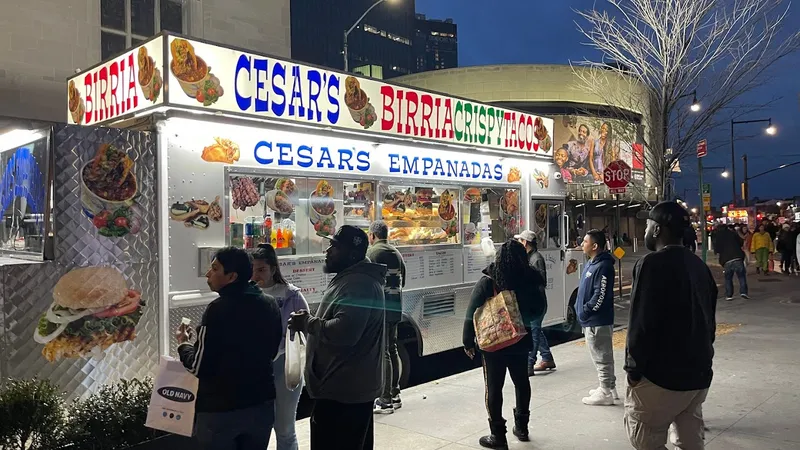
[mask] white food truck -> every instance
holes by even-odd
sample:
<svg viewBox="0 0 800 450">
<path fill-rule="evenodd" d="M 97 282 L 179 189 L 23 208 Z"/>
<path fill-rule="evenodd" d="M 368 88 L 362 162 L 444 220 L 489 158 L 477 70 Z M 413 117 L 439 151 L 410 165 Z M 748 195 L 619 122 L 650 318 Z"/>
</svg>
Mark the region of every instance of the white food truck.
<svg viewBox="0 0 800 450">
<path fill-rule="evenodd" d="M 66 259 L 48 277 L 30 281 L 37 285 L 37 301 L 15 331 L 28 350 L 6 362 L 15 375 L 20 364 L 30 364 L 85 390 L 101 381 L 153 371 L 159 354 L 175 354 L 173 331 L 184 316 L 196 323 L 215 294 L 208 289 L 204 275 L 216 249 L 230 245 L 251 248 L 264 241 L 275 245 L 284 277 L 300 288 L 311 305 L 319 302 L 331 276 L 322 272 L 326 236 L 345 223 L 366 229 L 374 219 L 387 221 L 391 240 L 402 252 L 407 268 L 400 332 L 404 383 L 413 367 L 412 359 L 459 347 L 470 290 L 488 263 L 479 243 L 486 237 L 498 245 L 527 228 L 534 230 L 548 267 L 548 313 L 544 324 L 574 326 L 571 310 L 583 258 L 578 250 L 566 249 L 569 218 L 563 213 L 566 187 L 552 158 L 552 120 L 523 112 L 347 74 L 165 33 L 68 80 L 68 125 L 52 129 L 56 173 L 54 180 L 56 202 L 61 192 L 70 214 L 54 211 L 57 254 Z M 96 317 L 117 321 L 104 341 L 68 348 L 77 325 Z M 79 307 L 80 285 L 100 282 L 122 293 L 125 301 L 106 299 Z M 52 292 L 56 282 L 76 291 L 68 299 Z"/>
</svg>

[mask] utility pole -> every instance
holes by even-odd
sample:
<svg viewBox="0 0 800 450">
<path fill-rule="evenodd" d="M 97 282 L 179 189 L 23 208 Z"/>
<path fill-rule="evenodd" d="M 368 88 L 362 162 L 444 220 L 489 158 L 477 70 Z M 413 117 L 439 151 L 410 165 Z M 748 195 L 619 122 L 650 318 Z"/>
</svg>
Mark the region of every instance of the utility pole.
<svg viewBox="0 0 800 450">
<path fill-rule="evenodd" d="M 743 176 L 742 191 L 743 205 L 747 208 L 749 201 L 749 192 L 748 175 L 747 156 L 745 153 L 742 157 L 743 163 Z"/>
</svg>

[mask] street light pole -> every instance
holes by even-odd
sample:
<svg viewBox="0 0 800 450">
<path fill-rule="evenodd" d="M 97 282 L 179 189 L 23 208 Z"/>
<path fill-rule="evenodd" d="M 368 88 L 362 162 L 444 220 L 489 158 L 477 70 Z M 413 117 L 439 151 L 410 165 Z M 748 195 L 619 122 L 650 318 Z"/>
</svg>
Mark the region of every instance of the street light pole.
<svg viewBox="0 0 800 450">
<path fill-rule="evenodd" d="M 750 177 L 748 177 L 747 172 L 747 156 L 743 155 L 744 172 L 743 191 L 743 195 L 747 195 L 749 198 L 749 181 L 755 178 L 760 177 L 779 170 L 797 165 L 800 165 L 800 161 L 798 161 L 786 164 L 783 164 L 775 168 L 757 174 Z M 748 206 L 746 197 L 744 206 Z"/>
<path fill-rule="evenodd" d="M 377 0 L 374 4 L 369 7 L 353 24 L 349 29 L 344 32 L 343 47 L 344 67 L 344 71 L 347 72 L 349 71 L 348 38 L 349 34 L 353 31 L 366 16 L 369 12 L 379 5 L 388 0 Z"/>
<path fill-rule="evenodd" d="M 735 140 L 734 133 L 734 125 L 738 124 L 757 123 L 768 122 L 769 126 L 766 130 L 768 134 L 774 134 L 774 128 L 772 127 L 771 118 L 767 119 L 763 119 L 739 121 L 731 120 L 731 170 L 732 192 L 732 203 L 735 207 L 737 203 L 736 198 L 735 156 L 734 144 Z"/>
<path fill-rule="evenodd" d="M 706 217 L 706 212 L 704 208 L 702 208 L 701 220 L 702 234 L 702 261 L 705 263 L 707 259 L 707 250 L 708 245 L 707 242 Z M 699 189 L 701 201 L 701 207 L 702 205 L 703 181 L 703 168 L 702 157 L 698 157 L 698 167 Z"/>
</svg>

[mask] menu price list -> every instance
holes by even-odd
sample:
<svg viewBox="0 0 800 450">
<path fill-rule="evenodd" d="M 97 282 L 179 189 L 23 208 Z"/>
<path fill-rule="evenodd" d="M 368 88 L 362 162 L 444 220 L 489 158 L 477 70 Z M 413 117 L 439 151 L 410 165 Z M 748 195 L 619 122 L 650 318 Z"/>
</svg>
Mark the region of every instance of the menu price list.
<svg viewBox="0 0 800 450">
<path fill-rule="evenodd" d="M 325 260 L 324 256 L 305 259 L 285 259 L 280 261 L 281 272 L 288 283 L 290 283 L 298 287 L 308 303 L 317 303 L 321 301 L 325 290 L 329 282 L 333 275 L 324 273 L 323 269 Z"/>
<path fill-rule="evenodd" d="M 465 282 L 476 281 L 480 279 L 482 275 L 482 271 L 488 266 L 492 259 L 486 256 L 485 256 L 480 246 L 472 246 L 474 247 L 464 248 L 466 258 L 465 275 Z"/>
<path fill-rule="evenodd" d="M 440 285 L 461 283 L 461 260 L 459 250 L 424 250 L 426 251 L 404 252 L 402 254 L 406 267 L 406 289 L 426 287 Z"/>
</svg>

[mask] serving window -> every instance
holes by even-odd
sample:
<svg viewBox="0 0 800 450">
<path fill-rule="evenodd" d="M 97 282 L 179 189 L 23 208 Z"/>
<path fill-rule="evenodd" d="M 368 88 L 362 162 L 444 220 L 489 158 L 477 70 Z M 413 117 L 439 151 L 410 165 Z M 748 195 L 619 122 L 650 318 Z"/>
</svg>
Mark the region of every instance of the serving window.
<svg viewBox="0 0 800 450">
<path fill-rule="evenodd" d="M 374 216 L 375 182 L 351 181 L 324 178 L 302 177 L 280 177 L 231 173 L 228 180 L 229 188 L 228 205 L 230 226 L 228 242 L 232 245 L 247 248 L 254 248 L 261 243 L 270 243 L 279 255 L 311 255 L 323 253 L 329 242 L 323 236 L 332 236 L 343 223 L 367 230 Z"/>
<path fill-rule="evenodd" d="M 395 245 L 403 246 L 412 245 L 457 244 L 461 242 L 460 224 L 457 205 L 461 194 L 460 189 L 452 187 L 440 187 L 420 186 L 405 184 L 387 184 L 381 186 L 381 218 L 386 222 L 389 229 L 389 241 Z"/>
<path fill-rule="evenodd" d="M 461 206 L 463 222 L 463 241 L 465 245 L 478 245 L 483 238 L 491 238 L 493 242 L 500 244 L 519 233 L 520 211 L 519 200 L 520 190 L 507 188 L 486 188 L 470 187 L 464 191 Z"/>
</svg>

